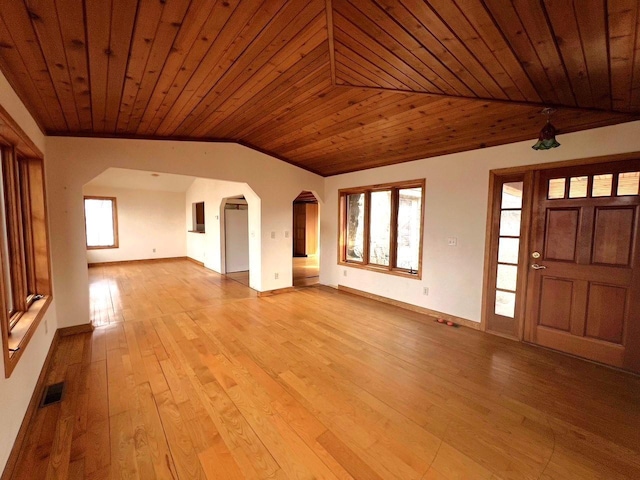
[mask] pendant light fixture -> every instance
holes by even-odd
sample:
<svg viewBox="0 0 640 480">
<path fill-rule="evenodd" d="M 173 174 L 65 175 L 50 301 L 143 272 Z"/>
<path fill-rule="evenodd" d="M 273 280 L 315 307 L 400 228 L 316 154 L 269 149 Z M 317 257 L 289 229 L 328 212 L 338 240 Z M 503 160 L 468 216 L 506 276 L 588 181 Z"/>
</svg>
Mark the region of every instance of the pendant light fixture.
<svg viewBox="0 0 640 480">
<path fill-rule="evenodd" d="M 555 111 L 555 109 L 549 108 L 544 108 L 541 113 L 547 116 L 547 121 L 543 128 L 541 129 L 538 140 L 535 145 L 531 146 L 535 150 L 547 150 L 553 148 L 559 147 L 560 145 L 555 138 L 556 134 L 556 130 L 554 126 L 550 123 L 550 117 Z"/>
</svg>

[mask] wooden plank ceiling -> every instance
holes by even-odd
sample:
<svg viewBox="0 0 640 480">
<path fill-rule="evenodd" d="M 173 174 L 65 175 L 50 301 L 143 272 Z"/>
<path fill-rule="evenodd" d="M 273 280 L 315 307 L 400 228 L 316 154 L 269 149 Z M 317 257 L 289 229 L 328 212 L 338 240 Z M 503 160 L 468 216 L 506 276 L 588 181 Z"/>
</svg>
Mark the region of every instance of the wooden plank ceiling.
<svg viewBox="0 0 640 480">
<path fill-rule="evenodd" d="M 265 1 L 252 0 L 15 0 L 0 3 L 0 67 L 46 134 L 239 141 L 324 176 L 522 140 L 534 140 L 545 119 L 539 114 L 544 105 L 559 108 L 552 121 L 561 133 L 630 121 L 640 117 L 639 1 L 635 0 L 315 0 Z"/>
</svg>

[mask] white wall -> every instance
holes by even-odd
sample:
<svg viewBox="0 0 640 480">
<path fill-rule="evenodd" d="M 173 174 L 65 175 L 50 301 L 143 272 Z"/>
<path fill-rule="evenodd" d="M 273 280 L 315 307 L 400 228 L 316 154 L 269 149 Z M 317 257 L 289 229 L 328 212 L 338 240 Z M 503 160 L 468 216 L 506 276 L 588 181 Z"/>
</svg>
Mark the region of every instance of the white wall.
<svg viewBox="0 0 640 480">
<path fill-rule="evenodd" d="M 119 247 L 117 248 L 87 250 L 86 255 L 88 263 L 95 263 L 186 256 L 186 242 L 184 222 L 184 213 L 185 193 L 143 190 L 117 189 L 108 187 L 84 186 L 83 195 L 116 197 Z"/>
<path fill-rule="evenodd" d="M 0 373 L 0 430 L 0 471 L 4 470 L 5 465 L 11 450 L 31 397 L 58 324 L 56 314 L 57 297 L 54 284 L 54 299 L 22 355 L 9 380 L 4 378 L 4 374 Z M 0 103 L 40 149 L 45 153 L 45 137 L 22 103 L 9 85 L 5 77 L 0 72 Z M 5 370 L 0 356 L 0 372 Z M 49 164 L 45 163 L 45 168 L 50 168 Z"/>
<path fill-rule="evenodd" d="M 249 245 L 248 210 L 244 209 L 224 209 L 225 241 L 225 273 L 240 272 L 249 270 Z"/>
<path fill-rule="evenodd" d="M 47 156 L 48 206 L 51 223 L 52 269 L 57 296 L 57 312 L 61 327 L 88 322 L 89 315 L 88 279 L 85 248 L 82 189 L 86 183 L 108 168 L 115 167 L 163 173 L 172 173 L 248 184 L 249 190 L 245 196 L 250 204 L 250 216 L 259 215 L 260 229 L 251 229 L 251 287 L 260 291 L 291 287 L 292 277 L 291 238 L 284 238 L 284 232 L 292 230 L 292 202 L 303 189 L 313 191 L 319 199 L 323 199 L 323 178 L 266 155 L 233 143 L 219 143 L 56 137 L 46 137 Z M 208 259 L 204 263 L 215 270 L 217 259 Z M 259 208 L 251 208 L 252 203 L 259 200 Z M 279 272 L 279 280 L 274 278 L 274 272 Z"/>
<path fill-rule="evenodd" d="M 535 140 L 427 159 L 331 177 L 325 180 L 325 196 L 326 208 L 321 209 L 321 240 L 322 250 L 320 283 L 333 286 L 342 285 L 479 322 L 481 310 L 489 171 L 498 168 L 600 156 L 627 152 L 640 151 L 640 121 L 558 136 L 561 147 L 548 151 L 535 151 L 530 148 Z M 424 235 L 423 242 L 423 280 L 411 279 L 337 265 L 338 189 L 414 179 L 426 178 Z M 447 237 L 458 237 L 457 247 L 447 247 Z M 429 287 L 429 296 L 422 295 L 424 286 Z"/>
<path fill-rule="evenodd" d="M 204 263 L 205 267 L 220 273 L 226 273 L 224 230 L 220 228 L 224 223 L 224 208 L 223 199 L 231 197 L 244 196 L 248 203 L 249 241 L 249 259 L 250 287 L 260 291 L 262 247 L 261 243 L 262 215 L 262 201 L 246 183 L 197 178 L 186 192 L 186 204 L 187 220 L 190 230 L 192 204 L 198 202 L 205 202 L 205 234 L 188 232 L 187 252 L 188 256 Z"/>
</svg>

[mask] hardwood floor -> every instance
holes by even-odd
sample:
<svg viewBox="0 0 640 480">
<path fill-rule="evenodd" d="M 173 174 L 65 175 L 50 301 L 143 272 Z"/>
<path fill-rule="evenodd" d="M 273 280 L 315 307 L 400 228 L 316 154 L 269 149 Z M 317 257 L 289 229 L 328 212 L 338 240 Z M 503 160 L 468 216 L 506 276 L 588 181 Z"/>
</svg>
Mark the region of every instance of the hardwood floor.
<svg viewBox="0 0 640 480">
<path fill-rule="evenodd" d="M 293 286 L 297 287 L 301 287 L 317 285 L 319 282 L 319 260 L 317 255 L 311 255 L 307 257 L 294 257 L 292 266 L 293 268 Z M 248 287 L 250 284 L 249 271 L 241 271 L 239 272 L 226 273 L 226 278 L 234 280 Z"/>
<path fill-rule="evenodd" d="M 317 255 L 310 255 L 306 257 L 293 257 L 293 286 L 299 287 L 302 286 L 308 286 L 317 285 L 319 282 L 319 259 Z"/>
<path fill-rule="evenodd" d="M 250 286 L 250 272 L 248 271 L 241 271 L 239 272 L 233 272 L 225 274 L 226 277 L 242 284 L 248 287 Z"/>
<path fill-rule="evenodd" d="M 184 260 L 162 263 L 91 268 L 92 315 L 98 328 L 92 333 L 62 338 L 48 374 L 48 382 L 67 381 L 63 402 L 37 410 L 13 478 L 137 478 L 282 479 L 286 478 L 371 479 L 640 479 L 640 378 L 570 357 L 463 328 L 448 328 L 413 312 L 321 287 L 258 299 L 252 290 Z"/>
</svg>

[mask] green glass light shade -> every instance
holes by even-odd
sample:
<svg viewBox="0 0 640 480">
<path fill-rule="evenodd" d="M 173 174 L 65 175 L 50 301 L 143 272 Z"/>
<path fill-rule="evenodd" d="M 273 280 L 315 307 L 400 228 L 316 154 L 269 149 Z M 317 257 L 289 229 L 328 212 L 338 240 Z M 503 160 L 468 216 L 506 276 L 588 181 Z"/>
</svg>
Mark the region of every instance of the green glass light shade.
<svg viewBox="0 0 640 480">
<path fill-rule="evenodd" d="M 547 123 L 540 132 L 539 138 L 535 145 L 531 146 L 535 150 L 547 150 L 553 148 L 559 147 L 560 143 L 555 139 L 556 129 L 548 120 Z"/>
</svg>

